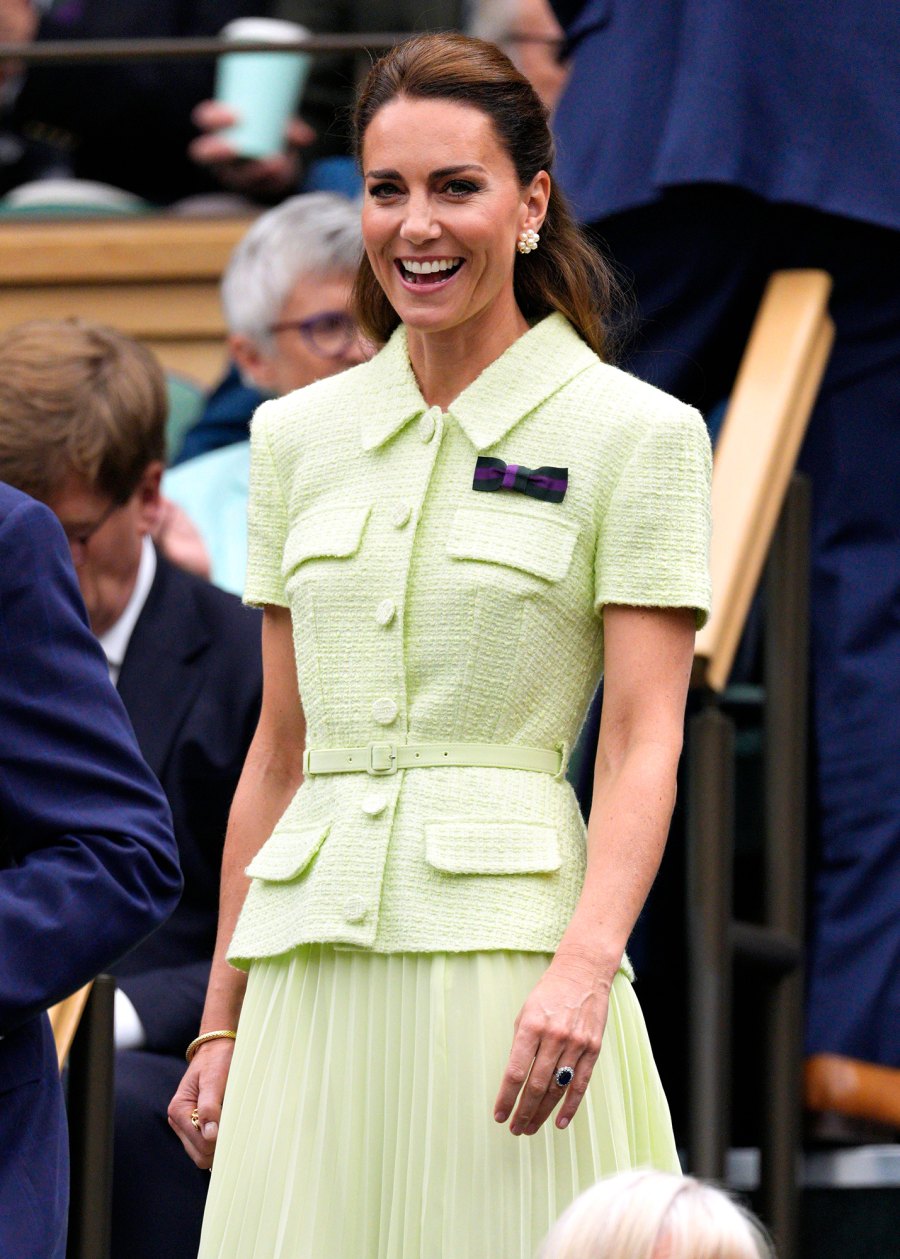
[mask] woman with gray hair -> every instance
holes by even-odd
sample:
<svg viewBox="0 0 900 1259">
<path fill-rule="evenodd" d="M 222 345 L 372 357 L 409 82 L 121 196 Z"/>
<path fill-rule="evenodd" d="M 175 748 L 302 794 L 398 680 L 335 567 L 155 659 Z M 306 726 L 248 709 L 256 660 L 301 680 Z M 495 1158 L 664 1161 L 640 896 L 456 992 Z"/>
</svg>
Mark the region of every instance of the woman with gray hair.
<svg viewBox="0 0 900 1259">
<path fill-rule="evenodd" d="M 336 194 L 322 192 L 295 196 L 259 218 L 234 251 L 223 278 L 221 293 L 231 352 L 244 376 L 264 392 L 280 396 L 349 366 L 347 360 L 360 361 L 356 325 L 348 310 L 349 292 L 362 250 L 358 205 Z"/>
<path fill-rule="evenodd" d="M 228 347 L 242 381 L 259 395 L 241 391 L 234 371 L 215 394 L 217 405 L 230 396 L 239 404 L 223 417 L 220 406 L 212 407 L 187 438 L 181 462 L 165 476 L 165 497 L 184 511 L 199 531 L 208 554 L 212 580 L 227 589 L 242 594 L 246 564 L 246 511 L 249 477 L 249 445 L 247 425 L 258 395 L 278 397 L 361 362 L 368 354 L 349 309 L 350 293 L 362 246 L 358 206 L 339 195 L 324 192 L 295 196 L 260 217 L 235 249 L 223 278 L 221 294 L 228 332 Z M 174 541 L 165 534 L 156 540 L 170 553 Z M 169 557 L 185 563 L 177 553 Z"/>
<path fill-rule="evenodd" d="M 541 1248 L 538 1259 L 775 1259 L 775 1252 L 758 1220 L 720 1189 L 692 1178 L 647 1169 L 619 1174 L 603 1179 L 578 1197 L 554 1225 Z"/>
</svg>

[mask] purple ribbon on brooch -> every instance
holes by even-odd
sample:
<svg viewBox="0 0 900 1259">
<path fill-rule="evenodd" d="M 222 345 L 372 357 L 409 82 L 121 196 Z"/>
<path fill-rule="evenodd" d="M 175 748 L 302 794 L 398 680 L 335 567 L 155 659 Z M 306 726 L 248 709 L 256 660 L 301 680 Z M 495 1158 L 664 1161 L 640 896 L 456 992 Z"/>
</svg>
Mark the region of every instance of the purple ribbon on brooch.
<svg viewBox="0 0 900 1259">
<path fill-rule="evenodd" d="M 561 502 L 565 495 L 568 483 L 568 468 L 542 467 L 534 470 L 495 458 L 481 456 L 477 458 L 472 489 L 478 491 L 513 490 L 548 502 Z"/>
</svg>

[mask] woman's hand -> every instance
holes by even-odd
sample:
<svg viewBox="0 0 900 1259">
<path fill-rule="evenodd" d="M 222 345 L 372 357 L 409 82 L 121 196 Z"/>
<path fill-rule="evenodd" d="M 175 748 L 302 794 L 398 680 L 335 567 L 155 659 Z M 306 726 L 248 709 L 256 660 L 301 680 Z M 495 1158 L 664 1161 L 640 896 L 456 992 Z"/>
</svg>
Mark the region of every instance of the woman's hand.
<svg viewBox="0 0 900 1259">
<path fill-rule="evenodd" d="M 609 984 L 599 979 L 594 968 L 581 960 L 557 956 L 527 999 L 516 1021 L 513 1045 L 495 1105 L 494 1118 L 499 1123 L 505 1122 L 519 1098 L 510 1126 L 513 1135 L 534 1135 L 563 1097 L 564 1102 L 556 1121 L 557 1128 L 565 1128 L 580 1105 L 599 1054 L 608 1011 Z M 554 1075 L 560 1067 L 570 1067 L 575 1074 L 567 1088 L 559 1088 Z"/>
<path fill-rule="evenodd" d="M 234 1040 L 224 1039 L 209 1041 L 199 1046 L 168 1108 L 168 1122 L 179 1137 L 187 1153 L 200 1169 L 209 1170 L 212 1164 L 225 1089 L 234 1049 Z M 199 1112 L 199 1128 L 192 1123 L 191 1116 L 195 1109 Z"/>
<path fill-rule="evenodd" d="M 218 133 L 237 122 L 237 115 L 228 106 L 210 99 L 197 105 L 192 114 L 192 120 L 202 133 L 191 142 L 188 151 L 194 161 L 210 170 L 224 187 L 235 193 L 266 198 L 278 198 L 297 191 L 302 171 L 300 151 L 315 140 L 316 132 L 300 118 L 289 119 L 285 131 L 286 151 L 263 158 L 255 159 L 241 157 L 225 137 Z"/>
</svg>

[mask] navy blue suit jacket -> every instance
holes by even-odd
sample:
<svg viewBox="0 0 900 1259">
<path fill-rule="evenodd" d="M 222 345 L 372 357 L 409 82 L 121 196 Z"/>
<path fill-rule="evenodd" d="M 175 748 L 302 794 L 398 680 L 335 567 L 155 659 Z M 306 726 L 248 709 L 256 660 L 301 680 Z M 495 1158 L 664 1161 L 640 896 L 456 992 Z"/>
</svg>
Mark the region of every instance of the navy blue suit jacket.
<svg viewBox="0 0 900 1259">
<path fill-rule="evenodd" d="M 44 1010 L 114 963 L 154 929 L 173 909 L 182 890 L 169 811 L 158 784 L 140 756 L 126 713 L 109 680 L 106 662 L 87 621 L 64 535 L 51 511 L 0 483 L 0 1254 L 25 1259 L 61 1259 L 64 1255 L 68 1172 L 65 1124 L 54 1048 Z"/>
<path fill-rule="evenodd" d="M 889 227 L 900 227 L 900 58 L 900 5 L 836 5 L 820 0 L 673 0 L 648 4 L 643 0 L 551 0 L 573 49 L 572 76 L 553 120 L 559 148 L 557 176 L 583 222 L 654 202 L 665 188 L 680 184 L 721 183 L 749 190 L 772 202 L 789 202 Z"/>
<path fill-rule="evenodd" d="M 120 985 L 135 1007 L 147 1034 L 146 1048 L 180 1057 L 198 1031 L 216 933 L 221 855 L 231 802 L 258 719 L 262 690 L 261 613 L 243 606 L 239 599 L 159 557 L 154 581 L 130 639 L 117 685 L 146 761 L 160 781 L 171 808 L 184 882 L 183 896 L 176 911 L 163 926 L 112 970 Z"/>
</svg>

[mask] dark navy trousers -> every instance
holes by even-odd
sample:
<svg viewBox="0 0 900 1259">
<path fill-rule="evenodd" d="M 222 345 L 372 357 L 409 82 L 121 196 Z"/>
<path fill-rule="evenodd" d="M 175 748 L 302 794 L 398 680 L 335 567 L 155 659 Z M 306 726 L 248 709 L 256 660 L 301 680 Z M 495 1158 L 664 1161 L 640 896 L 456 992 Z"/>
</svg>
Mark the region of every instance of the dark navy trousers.
<svg viewBox="0 0 900 1259">
<path fill-rule="evenodd" d="M 801 467 L 811 476 L 813 497 L 811 680 L 815 793 L 808 969 L 807 1053 L 838 1053 L 900 1068 L 900 435 L 900 233 L 801 207 L 772 205 L 738 189 L 696 185 L 673 190 L 651 205 L 612 216 L 591 227 L 633 290 L 637 305 L 621 365 L 706 412 L 729 394 L 766 279 L 776 269 L 815 267 L 828 271 L 835 281 L 830 309 L 837 329 L 834 350 L 801 457 Z"/>
</svg>

